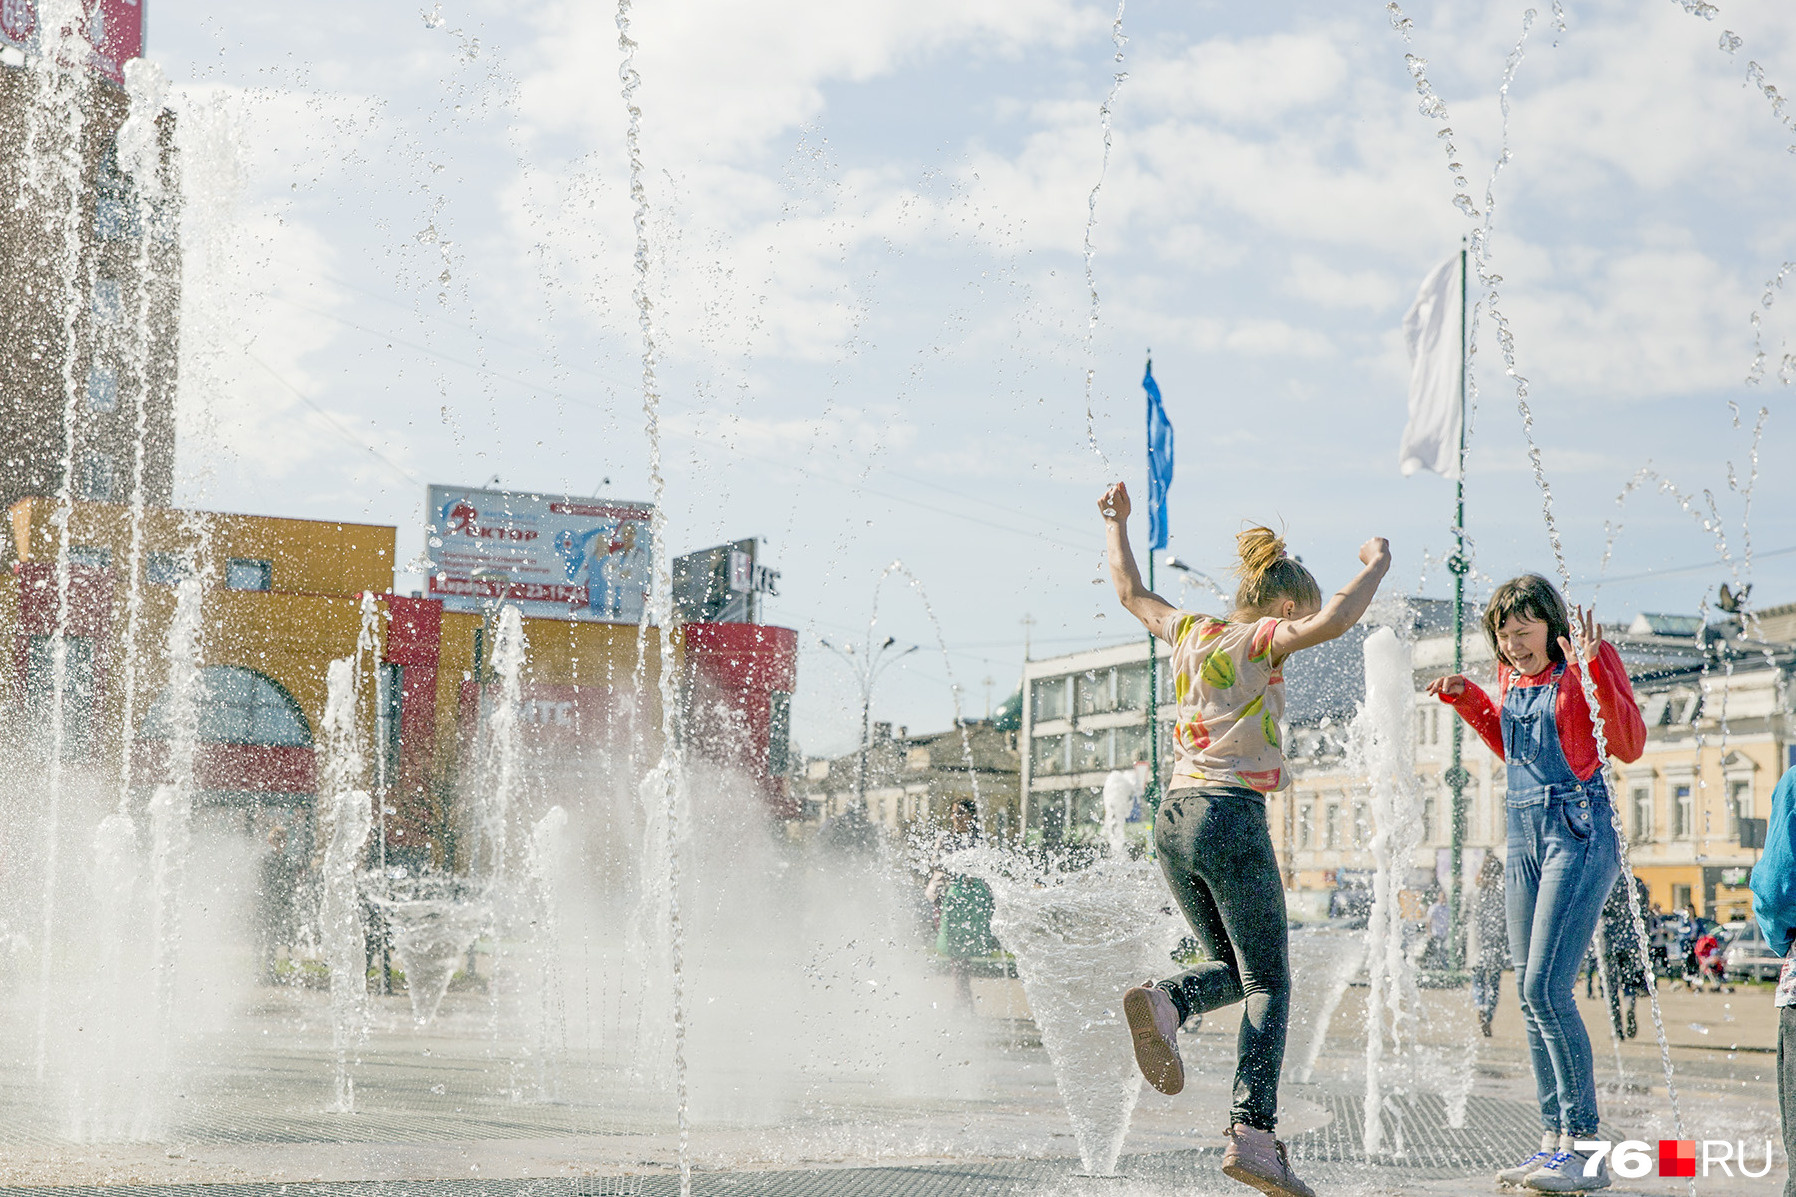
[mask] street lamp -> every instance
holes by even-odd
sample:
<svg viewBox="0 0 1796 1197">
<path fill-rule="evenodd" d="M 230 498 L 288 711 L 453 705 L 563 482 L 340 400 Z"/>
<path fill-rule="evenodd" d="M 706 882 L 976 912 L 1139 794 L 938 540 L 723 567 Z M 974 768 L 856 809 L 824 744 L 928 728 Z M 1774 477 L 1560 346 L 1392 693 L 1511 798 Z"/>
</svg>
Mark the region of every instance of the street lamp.
<svg viewBox="0 0 1796 1197">
<path fill-rule="evenodd" d="M 862 702 L 861 740 L 857 773 L 857 802 L 864 815 L 868 764 L 871 692 L 877 677 L 891 664 L 917 650 L 919 646 L 914 644 L 891 655 L 886 655 L 897 643 L 895 637 L 888 636 L 878 647 L 872 646 L 870 634 L 866 647 L 857 655 L 854 645 L 839 646 L 819 636 L 819 643 L 843 659 L 855 674 L 860 683 Z"/>
<path fill-rule="evenodd" d="M 1225 601 L 1231 601 L 1229 596 L 1208 574 L 1196 569 L 1175 556 L 1169 555 L 1164 559 L 1163 566 L 1181 574 L 1181 584 L 1199 584 L 1206 587 Z"/>
</svg>

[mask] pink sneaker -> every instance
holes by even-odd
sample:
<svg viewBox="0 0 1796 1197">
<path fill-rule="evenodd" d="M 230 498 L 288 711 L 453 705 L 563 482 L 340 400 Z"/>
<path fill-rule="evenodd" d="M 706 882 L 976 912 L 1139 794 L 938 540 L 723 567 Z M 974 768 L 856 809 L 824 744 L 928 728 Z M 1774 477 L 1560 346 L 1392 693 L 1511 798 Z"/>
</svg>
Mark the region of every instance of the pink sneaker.
<svg viewBox="0 0 1796 1197">
<path fill-rule="evenodd" d="M 1175 1039 L 1181 1022 L 1174 1003 L 1165 991 L 1152 984 L 1128 989 L 1123 996 L 1123 1012 L 1131 1033 L 1137 1063 L 1145 1079 L 1158 1091 L 1170 1095 L 1180 1093 L 1184 1084 L 1184 1071 Z"/>
<path fill-rule="evenodd" d="M 1272 1197 L 1316 1197 L 1314 1191 L 1294 1174 L 1290 1166 L 1285 1145 L 1270 1132 L 1234 1123 L 1225 1133 L 1228 1143 L 1223 1156 L 1223 1173 L 1231 1178 L 1251 1186 Z"/>
</svg>

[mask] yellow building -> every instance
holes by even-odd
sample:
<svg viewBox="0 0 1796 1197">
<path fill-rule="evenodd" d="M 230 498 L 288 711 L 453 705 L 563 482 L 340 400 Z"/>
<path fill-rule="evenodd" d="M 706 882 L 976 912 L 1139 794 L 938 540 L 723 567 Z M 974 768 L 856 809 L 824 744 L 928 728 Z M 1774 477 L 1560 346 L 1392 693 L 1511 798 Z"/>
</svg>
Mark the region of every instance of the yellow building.
<svg viewBox="0 0 1796 1197">
<path fill-rule="evenodd" d="M 441 861 L 452 840 L 451 797 L 478 724 L 482 685 L 490 680 L 491 630 L 477 614 L 445 613 L 439 601 L 391 594 L 396 534 L 392 527 L 155 508 L 139 513 L 115 504 L 74 503 L 67 523 L 67 570 L 56 568 L 64 543 L 54 500 L 28 496 L 10 508 L 12 562 L 0 579 L 0 624 L 13 632 L 7 693 L 8 720 L 46 742 L 52 735 L 58 631 L 66 643 L 61 731 L 63 760 L 102 790 L 142 792 L 167 774 L 166 690 L 177 589 L 191 578 L 200 604 L 200 726 L 193 777 L 203 809 L 256 835 L 274 824 L 286 827 L 295 853 L 310 846 L 329 663 L 355 655 L 363 627 L 363 595 L 374 596 L 373 648 L 364 654 L 363 786 L 387 785 L 386 845 L 416 862 Z M 603 623 L 527 619 L 528 663 L 524 684 L 526 734 L 540 747 L 627 734 L 639 755 L 659 752 L 659 632 Z"/>
</svg>

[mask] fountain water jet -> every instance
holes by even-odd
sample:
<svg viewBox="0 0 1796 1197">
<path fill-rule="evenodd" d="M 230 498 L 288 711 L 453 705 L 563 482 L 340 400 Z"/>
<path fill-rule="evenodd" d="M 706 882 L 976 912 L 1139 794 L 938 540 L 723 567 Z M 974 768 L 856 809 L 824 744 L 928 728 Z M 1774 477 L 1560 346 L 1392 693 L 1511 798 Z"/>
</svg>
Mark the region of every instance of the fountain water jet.
<svg viewBox="0 0 1796 1197">
<path fill-rule="evenodd" d="M 946 862 L 951 870 L 981 877 L 991 886 L 995 901 L 991 927 L 1001 944 L 1013 954 L 1028 1004 L 1047 1051 L 1087 1176 L 1113 1176 L 1139 1095 L 1141 1080 L 1120 1006 L 1124 989 L 1165 971 L 1171 952 L 1186 928 L 1173 913 L 1160 870 L 1148 862 L 1111 858 L 1077 871 L 1039 870 L 1024 856 L 982 846 L 954 854 Z"/>
<path fill-rule="evenodd" d="M 1418 843 L 1423 805 L 1415 777 L 1412 735 L 1414 691 L 1409 648 L 1388 627 L 1376 629 L 1365 641 L 1366 699 L 1354 722 L 1350 740 L 1370 781 L 1373 830 L 1371 850 L 1376 866 L 1366 957 L 1369 977 L 1366 1022 L 1366 1081 L 1364 1149 L 1372 1157 L 1386 1150 L 1382 1115 L 1387 1051 L 1401 1057 L 1406 1039 L 1412 1041 L 1420 1002 L 1413 965 L 1405 952 L 1399 896 L 1410 859 Z"/>
</svg>

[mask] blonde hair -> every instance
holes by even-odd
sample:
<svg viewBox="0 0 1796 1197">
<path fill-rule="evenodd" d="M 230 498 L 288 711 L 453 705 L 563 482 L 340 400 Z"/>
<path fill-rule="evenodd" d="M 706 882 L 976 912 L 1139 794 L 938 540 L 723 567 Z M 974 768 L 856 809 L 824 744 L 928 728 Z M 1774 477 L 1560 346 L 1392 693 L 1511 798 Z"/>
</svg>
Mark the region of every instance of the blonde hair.
<svg viewBox="0 0 1796 1197">
<path fill-rule="evenodd" d="M 1255 526 L 1237 534 L 1238 564 L 1233 571 L 1240 580 L 1235 599 L 1237 610 L 1261 611 L 1277 599 L 1290 598 L 1301 606 L 1321 606 L 1321 589 L 1314 577 L 1301 563 L 1287 555 L 1285 540 L 1266 526 Z"/>
</svg>

